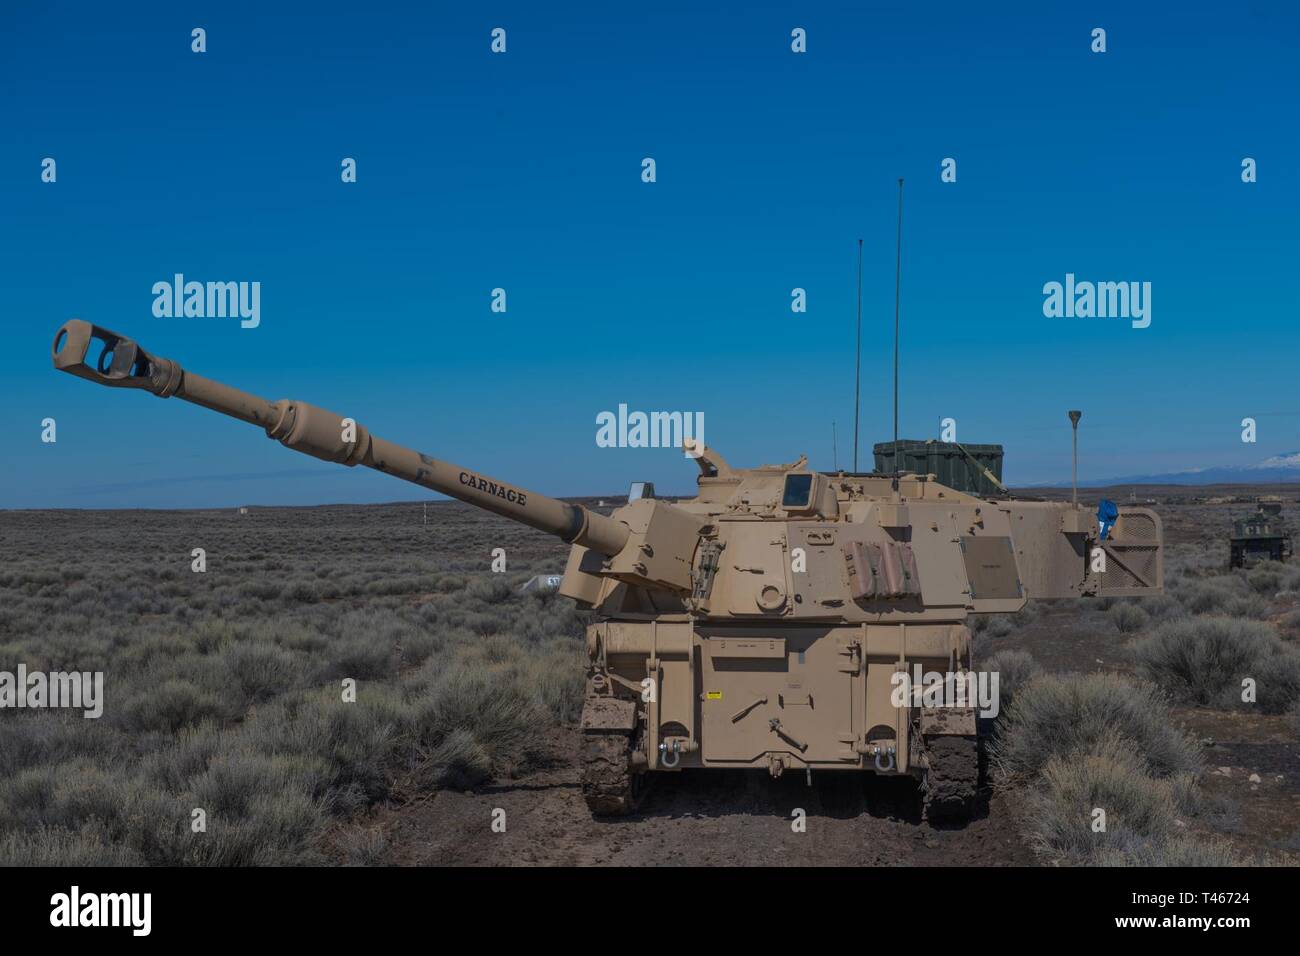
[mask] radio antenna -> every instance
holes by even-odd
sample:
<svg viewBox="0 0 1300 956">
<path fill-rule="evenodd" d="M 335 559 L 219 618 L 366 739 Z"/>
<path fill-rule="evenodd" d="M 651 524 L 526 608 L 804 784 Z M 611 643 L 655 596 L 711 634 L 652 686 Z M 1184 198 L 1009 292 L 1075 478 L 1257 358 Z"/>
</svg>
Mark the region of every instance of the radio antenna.
<svg viewBox="0 0 1300 956">
<path fill-rule="evenodd" d="M 899 475 L 900 469 L 898 432 L 899 384 L 899 309 L 901 278 L 901 241 L 903 198 L 903 178 L 898 178 L 899 194 L 896 259 L 895 333 L 894 352 L 894 410 L 893 427 L 894 443 L 893 454 L 894 474 L 892 484 L 892 491 L 897 492 L 899 488 Z"/>
<path fill-rule="evenodd" d="M 855 404 L 854 427 L 853 456 L 853 472 L 858 473 L 859 410 L 860 403 L 861 329 L 862 273 L 862 252 L 863 240 L 859 237 L 858 244 L 857 314 L 857 328 L 855 378 Z"/>
</svg>

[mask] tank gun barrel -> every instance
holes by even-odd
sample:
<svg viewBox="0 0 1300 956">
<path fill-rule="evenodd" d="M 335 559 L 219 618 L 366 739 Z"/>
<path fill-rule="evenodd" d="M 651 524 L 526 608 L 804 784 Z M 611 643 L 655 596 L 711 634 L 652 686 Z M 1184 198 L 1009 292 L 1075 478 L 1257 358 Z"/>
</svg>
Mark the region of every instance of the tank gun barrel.
<svg viewBox="0 0 1300 956">
<path fill-rule="evenodd" d="M 451 463 L 435 459 L 373 435 L 364 425 L 316 406 L 293 400 L 270 401 L 183 369 L 179 363 L 148 352 L 126 337 L 81 320 L 70 320 L 60 328 L 53 345 L 53 367 L 105 386 L 142 389 L 162 398 L 175 397 L 263 428 L 269 437 L 298 452 L 351 467 L 363 465 L 504 516 L 606 555 L 618 554 L 628 540 L 628 526 L 583 507 L 504 483 Z"/>
</svg>

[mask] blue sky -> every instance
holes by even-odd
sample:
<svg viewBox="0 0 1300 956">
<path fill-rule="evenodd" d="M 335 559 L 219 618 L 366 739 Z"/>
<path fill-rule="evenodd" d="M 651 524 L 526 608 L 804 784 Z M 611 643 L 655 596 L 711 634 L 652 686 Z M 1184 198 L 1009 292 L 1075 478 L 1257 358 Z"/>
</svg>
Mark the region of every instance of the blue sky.
<svg viewBox="0 0 1300 956">
<path fill-rule="evenodd" d="M 896 180 L 904 176 L 902 437 L 937 437 L 940 418 L 955 417 L 961 441 L 1005 443 L 1010 482 L 1069 478 L 1069 407 L 1082 408 L 1081 479 L 1248 463 L 1300 447 L 1296 389 L 1300 188 L 1296 184 L 1299 15 L 1293 5 L 751 3 L 712 13 L 695 4 L 489 4 L 457 9 L 379 1 L 351 4 L 9 2 L 0 13 L 0 196 L 5 458 L 0 507 L 185 507 L 413 499 L 424 493 L 390 479 L 294 456 L 250 427 L 183 403 L 99 388 L 50 369 L 49 342 L 62 321 L 77 316 L 125 334 L 191 369 L 271 398 L 295 397 L 354 416 L 382 436 L 549 494 L 616 494 L 637 478 L 674 492 L 690 488 L 695 466 L 671 450 L 597 448 L 596 414 L 616 409 L 703 411 L 707 441 L 738 467 L 808 457 L 830 469 L 835 420 L 841 467 L 851 462 L 856 241 L 864 238 L 862 448 L 889 437 Z M 261 326 L 242 330 L 235 319 L 155 318 L 151 286 L 179 272 L 190 279 L 261 282 Z M 1044 318 L 1042 286 L 1070 272 L 1082 279 L 1152 283 L 1152 322 Z M 1257 445 L 1239 441 L 1244 416 L 1260 422 Z M 1258 183 L 1241 183 L 1242 157 L 1258 160 Z M 358 182 L 340 182 L 341 158 L 357 159 Z M 206 28 L 208 52 L 191 53 L 191 28 Z M 492 28 L 507 29 L 507 53 L 490 53 Z M 506 288 L 508 312 L 489 311 L 492 288 Z M 792 28 L 807 30 L 807 54 L 790 52 Z M 1090 52 L 1092 28 L 1107 29 L 1107 53 Z M 807 289 L 807 313 L 790 312 L 792 288 Z M 43 418 L 58 421 L 57 444 L 40 442 Z M 57 159 L 57 183 L 41 183 L 42 158 Z M 957 182 L 939 181 L 943 158 L 957 159 Z M 656 159 L 657 183 L 641 182 L 642 158 Z"/>
</svg>

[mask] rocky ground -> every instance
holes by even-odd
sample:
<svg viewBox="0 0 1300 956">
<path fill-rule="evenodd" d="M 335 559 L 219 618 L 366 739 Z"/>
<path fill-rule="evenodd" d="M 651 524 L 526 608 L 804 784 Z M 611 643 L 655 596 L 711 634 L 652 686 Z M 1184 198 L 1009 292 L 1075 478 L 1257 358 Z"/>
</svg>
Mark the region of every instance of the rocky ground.
<svg viewBox="0 0 1300 956">
<path fill-rule="evenodd" d="M 1034 860 L 1021 841 L 1005 797 L 996 796 L 968 826 L 936 828 L 923 825 L 916 816 L 914 783 L 900 779 L 881 781 L 821 776 L 810 788 L 803 775 L 789 774 L 774 782 L 765 773 L 688 771 L 657 781 L 636 816 L 593 820 L 581 798 L 576 764 L 562 755 L 576 751 L 576 733 L 570 732 L 560 741 L 555 768 L 518 780 L 498 782 L 473 792 L 441 791 L 408 807 L 382 809 L 363 825 L 384 836 L 379 858 L 388 863 L 424 865 L 525 866 L 530 865 L 851 866 L 1032 864 Z M 805 812 L 806 827 L 797 832 L 794 823 L 798 809 Z M 492 827 L 504 809 L 504 833 Z"/>
</svg>

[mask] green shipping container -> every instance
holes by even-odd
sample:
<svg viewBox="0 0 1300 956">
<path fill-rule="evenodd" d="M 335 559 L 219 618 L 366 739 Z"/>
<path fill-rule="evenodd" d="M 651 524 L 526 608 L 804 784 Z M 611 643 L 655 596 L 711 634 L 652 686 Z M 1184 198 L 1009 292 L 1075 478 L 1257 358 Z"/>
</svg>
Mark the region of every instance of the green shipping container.
<svg viewBox="0 0 1300 956">
<path fill-rule="evenodd" d="M 900 463 L 898 471 L 935 475 L 939 482 L 960 491 L 984 496 L 1005 494 L 1005 490 L 989 479 L 982 469 L 987 469 L 1000 483 L 1002 479 L 1003 446 L 995 444 L 972 444 L 926 440 L 900 440 L 898 444 Z M 875 471 L 881 474 L 891 474 L 895 470 L 893 458 L 894 442 L 877 443 L 874 447 Z"/>
</svg>

